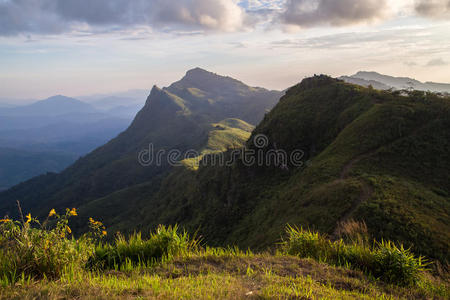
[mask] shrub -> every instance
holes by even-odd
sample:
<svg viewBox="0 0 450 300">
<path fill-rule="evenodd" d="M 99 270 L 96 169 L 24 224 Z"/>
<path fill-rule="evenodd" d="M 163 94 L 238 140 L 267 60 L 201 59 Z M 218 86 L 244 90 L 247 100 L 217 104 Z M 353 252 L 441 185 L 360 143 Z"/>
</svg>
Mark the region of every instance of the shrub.
<svg viewBox="0 0 450 300">
<path fill-rule="evenodd" d="M 427 263 L 423 261 L 422 257 L 416 258 L 408 249 L 404 249 L 403 246 L 398 247 L 389 241 L 382 241 L 378 245 L 374 254 L 375 256 L 373 274 L 378 277 L 387 282 L 394 282 L 403 285 L 411 285 L 417 283 L 420 278 L 420 273 L 425 270 Z"/>
<path fill-rule="evenodd" d="M 39 220 L 32 217 L 30 213 L 24 218 L 20 210 L 22 217 L 20 221 L 14 220 L 7 218 L 0 220 L 0 281 L 7 284 L 13 283 L 22 278 L 57 278 L 61 276 L 65 270 L 78 268 L 86 262 L 93 249 L 91 240 L 87 238 L 82 238 L 75 240 L 71 235 L 71 230 L 68 224 L 69 218 L 77 215 L 76 209 L 67 209 L 64 215 L 58 215 L 54 209 L 51 210 L 46 220 L 41 224 Z M 49 227 L 50 219 L 55 226 Z"/>
<path fill-rule="evenodd" d="M 326 261 L 331 252 L 330 251 L 331 243 L 321 235 L 317 232 L 313 232 L 308 230 L 299 229 L 292 227 L 288 225 L 286 231 L 288 238 L 283 242 L 286 252 L 291 255 L 295 255 L 307 258 L 312 258 L 323 261 Z"/>
<path fill-rule="evenodd" d="M 344 243 L 343 239 L 333 242 L 316 232 L 295 228 L 288 225 L 286 231 L 288 237 L 282 241 L 282 249 L 285 253 L 302 257 L 315 259 L 321 261 L 340 266 L 347 266 L 361 270 L 366 273 L 386 282 L 406 286 L 416 284 L 420 279 L 422 273 L 426 268 L 427 263 L 420 257 L 415 257 L 408 249 L 404 249 L 403 246 L 397 247 L 391 242 L 382 241 L 381 243 L 375 242 L 371 248 L 365 243 L 361 243 L 359 238 L 348 244 Z"/>
<path fill-rule="evenodd" d="M 184 231 L 179 234 L 177 225 L 167 227 L 160 225 L 154 233 L 151 233 L 149 239 L 143 239 L 140 232 L 132 235 L 127 239 L 122 235 L 118 235 L 113 245 L 107 244 L 98 245 L 93 256 L 89 262 L 89 266 L 97 268 L 110 268 L 117 269 L 128 265 L 135 266 L 147 265 L 164 258 L 170 258 L 193 250 L 198 247 L 198 240 L 192 238 Z"/>
</svg>

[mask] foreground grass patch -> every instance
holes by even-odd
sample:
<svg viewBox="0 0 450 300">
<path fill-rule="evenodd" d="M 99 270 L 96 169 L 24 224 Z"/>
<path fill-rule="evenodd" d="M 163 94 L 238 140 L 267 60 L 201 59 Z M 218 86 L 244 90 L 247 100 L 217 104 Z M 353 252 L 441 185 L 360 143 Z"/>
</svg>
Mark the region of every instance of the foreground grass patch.
<svg viewBox="0 0 450 300">
<path fill-rule="evenodd" d="M 160 226 L 145 239 L 139 233 L 126 238 L 119 234 L 113 243 L 105 243 L 100 239 L 107 234 L 102 222 L 90 220 L 91 232 L 77 239 L 73 238 L 68 223 L 69 217 L 76 215 L 76 209 L 68 209 L 65 215 L 59 216 L 52 209 L 49 218 L 55 218 L 52 226 L 47 226 L 48 219 L 42 224 L 28 215 L 22 222 L 4 219 L 0 227 L 0 299 L 62 299 L 66 298 L 99 299 L 140 299 L 144 298 L 157 299 L 240 299 L 244 298 L 267 299 L 323 299 L 424 298 L 445 299 L 449 297 L 448 285 L 430 276 L 426 277 L 421 260 L 414 257 L 405 250 L 390 243 L 380 243 L 376 249 L 364 246 L 367 240 L 359 237 L 357 242 L 332 242 L 317 233 L 288 228 L 288 238 L 276 253 L 255 253 L 234 248 L 213 248 L 201 246 L 198 240 L 179 230 L 177 226 L 169 227 Z"/>
<path fill-rule="evenodd" d="M 361 272 L 327 265 L 310 259 L 303 259 L 293 256 L 265 254 L 244 254 L 236 256 L 228 255 L 223 252 L 218 254 L 206 253 L 176 258 L 171 261 L 162 262 L 148 269 L 125 271 L 104 271 L 100 272 L 90 271 L 63 277 L 59 281 L 43 280 L 6 287 L 0 291 L 0 299 L 59 299 L 63 298 L 114 299 L 273 299 L 424 299 L 430 298 L 445 299 L 449 295 L 445 285 L 429 282 L 423 287 L 404 288 L 371 280 Z"/>
<path fill-rule="evenodd" d="M 164 258 L 167 259 L 194 251 L 198 249 L 198 241 L 192 238 L 185 232 L 180 233 L 176 225 L 167 227 L 160 225 L 154 233 L 151 233 L 148 239 L 143 239 L 141 233 L 136 233 L 132 235 L 127 239 L 122 235 L 118 235 L 113 244 L 101 244 L 97 246 L 89 262 L 90 267 L 105 269 L 118 269 L 148 266 Z"/>
<path fill-rule="evenodd" d="M 319 233 L 287 226 L 287 237 L 282 244 L 283 251 L 288 254 L 302 257 L 311 258 L 336 265 L 349 267 L 361 270 L 367 274 L 375 277 L 389 283 L 406 286 L 416 285 L 419 282 L 427 264 L 422 257 L 416 257 L 402 246 L 398 247 L 393 243 L 389 241 L 375 242 L 371 247 L 360 238 L 360 242 L 344 243 L 343 240 L 333 241 L 327 239 Z"/>
</svg>

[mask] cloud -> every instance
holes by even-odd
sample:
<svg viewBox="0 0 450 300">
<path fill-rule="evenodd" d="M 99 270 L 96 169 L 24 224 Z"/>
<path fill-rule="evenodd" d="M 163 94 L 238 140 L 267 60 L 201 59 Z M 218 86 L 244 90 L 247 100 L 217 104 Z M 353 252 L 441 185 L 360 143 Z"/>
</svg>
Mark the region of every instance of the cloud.
<svg viewBox="0 0 450 300">
<path fill-rule="evenodd" d="M 285 9 L 280 17 L 283 24 L 294 25 L 301 27 L 311 27 L 321 25 L 325 25 L 340 26 L 371 21 L 385 17 L 386 10 L 388 5 L 386 0 L 287 0 Z"/>
<path fill-rule="evenodd" d="M 99 0 L 0 0 L 0 35 L 14 35 L 22 33 L 52 34 L 71 31 L 81 28 L 86 29 L 110 27 L 131 28 L 135 26 L 148 26 L 160 31 L 186 30 L 223 31 L 228 32 L 243 29 L 247 23 L 245 10 L 233 0 Z"/>
<path fill-rule="evenodd" d="M 448 64 L 448 63 L 441 58 L 436 58 L 438 59 L 433 59 L 428 62 L 426 66 L 431 67 L 440 66 L 444 66 Z"/>
<path fill-rule="evenodd" d="M 410 15 L 413 8 L 416 14 L 432 18 L 444 18 L 450 15 L 450 0 L 0 0 L 0 36 L 12 36 L 22 34 L 35 34 L 39 35 L 69 33 L 74 34 L 101 34 L 114 32 L 131 33 L 136 30 L 146 28 L 147 32 L 169 32 L 175 34 L 201 34 L 207 32 L 235 32 L 253 28 L 277 28 L 281 24 L 284 29 L 308 28 L 322 25 L 343 26 L 369 22 L 383 18 L 392 10 L 402 11 Z"/>
<path fill-rule="evenodd" d="M 418 15 L 425 17 L 432 18 L 446 18 L 450 17 L 450 0 L 416 0 L 415 9 Z"/>
</svg>

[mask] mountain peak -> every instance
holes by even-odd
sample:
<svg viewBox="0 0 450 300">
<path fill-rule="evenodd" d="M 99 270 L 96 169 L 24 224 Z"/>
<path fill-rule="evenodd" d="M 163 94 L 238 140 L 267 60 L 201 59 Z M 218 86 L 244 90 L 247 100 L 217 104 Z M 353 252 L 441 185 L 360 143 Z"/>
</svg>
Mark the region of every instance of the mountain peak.
<svg viewBox="0 0 450 300">
<path fill-rule="evenodd" d="M 56 96 L 52 96 L 44 100 L 45 101 L 73 101 L 82 102 L 78 100 L 73 98 L 62 95 L 54 95 Z"/>
<path fill-rule="evenodd" d="M 191 69 L 186 72 L 186 76 L 189 76 L 201 74 L 209 75 L 213 75 L 215 74 L 211 72 L 199 67 L 197 67 L 192 69 Z"/>
<path fill-rule="evenodd" d="M 205 80 L 217 80 L 221 79 L 228 78 L 228 77 L 221 76 L 217 74 L 198 67 L 187 71 L 185 76 L 183 77 L 181 81 L 183 81 L 199 83 Z"/>
<path fill-rule="evenodd" d="M 184 77 L 179 81 L 174 83 L 166 89 L 175 94 L 179 93 L 179 91 L 194 88 L 202 91 L 208 93 L 210 97 L 216 97 L 213 95 L 229 95 L 237 93 L 247 93 L 250 91 L 255 91 L 257 88 L 252 88 L 246 85 L 242 82 L 233 78 L 226 76 L 222 76 L 212 72 L 199 68 L 195 68 L 188 71 Z"/>
</svg>

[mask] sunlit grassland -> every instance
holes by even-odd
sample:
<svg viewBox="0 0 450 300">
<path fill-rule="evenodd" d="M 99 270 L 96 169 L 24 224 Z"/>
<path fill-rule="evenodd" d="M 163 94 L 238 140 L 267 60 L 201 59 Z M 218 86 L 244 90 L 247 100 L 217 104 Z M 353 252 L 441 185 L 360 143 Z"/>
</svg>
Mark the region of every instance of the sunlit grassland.
<svg viewBox="0 0 450 300">
<path fill-rule="evenodd" d="M 156 264 L 152 267 L 135 269 L 126 271 L 84 271 L 80 273 L 66 273 L 60 280 L 20 281 L 14 286 L 4 286 L 0 293 L 2 299 L 36 299 L 85 298 L 108 299 L 125 298 L 142 299 L 146 298 L 171 299 L 175 298 L 194 299 L 239 299 L 244 298 L 273 299 L 299 298 L 306 299 L 369 299 L 428 298 L 445 299 L 449 292 L 444 285 L 439 286 L 429 281 L 422 286 L 410 288 L 384 284 L 366 277 L 362 273 L 341 268 L 332 267 L 309 259 L 301 259 L 292 256 L 248 253 L 240 256 L 223 251 L 222 254 L 206 254 L 192 255 Z"/>
<path fill-rule="evenodd" d="M 101 222 L 90 219 L 90 232 L 76 239 L 72 237 L 68 221 L 70 217 L 78 215 L 75 209 L 67 209 L 65 215 L 59 215 L 53 210 L 42 224 L 29 214 L 20 221 L 1 219 L 0 232 L 0 299 L 65 299 L 69 298 L 98 299 L 145 299 L 149 298 L 166 299 L 180 298 L 187 299 L 285 299 L 289 298 L 310 299 L 370 299 L 425 298 L 446 299 L 449 295 L 449 288 L 444 279 L 431 276 L 421 258 L 416 257 L 408 251 L 392 244 L 380 243 L 376 248 L 368 245 L 364 224 L 352 223 L 342 224 L 343 239 L 333 242 L 318 233 L 288 226 L 282 244 L 270 251 L 257 253 L 235 247 L 223 248 L 212 248 L 202 244 L 201 240 L 174 226 L 160 226 L 147 236 L 137 233 L 128 237 L 118 235 L 113 242 L 105 242 L 106 230 Z"/>
</svg>

